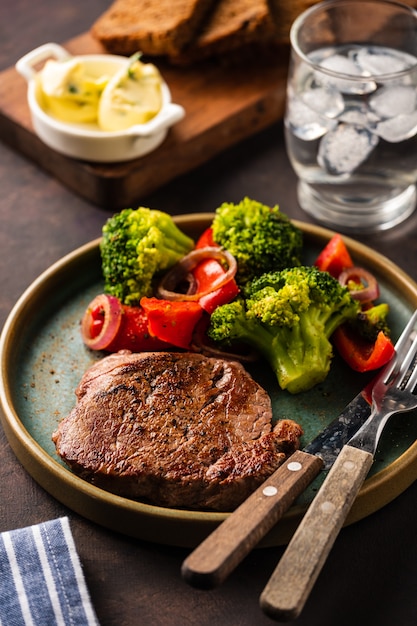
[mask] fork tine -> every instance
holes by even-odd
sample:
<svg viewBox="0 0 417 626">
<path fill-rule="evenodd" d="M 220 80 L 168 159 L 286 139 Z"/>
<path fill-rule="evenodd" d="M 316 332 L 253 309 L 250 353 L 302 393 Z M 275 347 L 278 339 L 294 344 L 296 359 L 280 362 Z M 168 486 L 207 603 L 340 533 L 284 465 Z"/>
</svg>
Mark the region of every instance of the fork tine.
<svg viewBox="0 0 417 626">
<path fill-rule="evenodd" d="M 417 383 L 417 333 L 412 345 L 413 351 L 410 349 L 409 357 L 407 360 L 409 361 L 407 369 L 407 374 L 411 369 L 411 373 L 406 381 L 406 383 L 402 388 L 405 390 L 413 391 Z"/>
<path fill-rule="evenodd" d="M 413 371 L 407 382 L 407 383 L 404 388 L 406 390 L 413 391 L 417 384 L 417 364 L 415 364 L 414 367 Z"/>
<path fill-rule="evenodd" d="M 401 333 L 401 335 L 395 345 L 395 354 L 393 358 L 386 367 L 386 371 L 384 379 L 386 383 L 391 378 L 397 378 L 400 373 L 401 373 L 404 360 L 410 352 L 410 337 L 417 323 L 417 309 L 416 309 Z"/>
<path fill-rule="evenodd" d="M 398 379 L 396 382 L 397 386 L 401 386 L 401 384 L 404 380 L 407 382 L 406 376 L 410 372 L 410 368 L 411 369 L 415 370 L 415 361 L 417 350 L 417 334 L 415 331 L 410 334 L 410 339 L 412 339 L 412 342 L 403 358 L 402 358 L 398 375 Z M 410 373 L 413 374 L 413 372 Z"/>
</svg>

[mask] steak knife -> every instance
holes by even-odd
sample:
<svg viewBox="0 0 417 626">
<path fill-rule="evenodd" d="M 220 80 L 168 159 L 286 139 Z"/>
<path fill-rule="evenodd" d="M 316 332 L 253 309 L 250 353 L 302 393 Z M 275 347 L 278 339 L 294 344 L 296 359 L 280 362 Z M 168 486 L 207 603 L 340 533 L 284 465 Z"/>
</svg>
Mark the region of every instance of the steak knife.
<svg viewBox="0 0 417 626">
<path fill-rule="evenodd" d="M 372 388 L 375 381 L 389 370 L 395 358 L 395 353 L 393 358 L 377 375 L 314 440 L 301 450 L 295 452 L 184 560 L 181 570 L 184 580 L 191 585 L 203 589 L 210 589 L 222 583 L 231 572 L 271 529 L 318 474 L 322 470 L 331 468 L 345 444 L 352 438 L 370 415 Z M 411 320 L 404 329 L 395 346 L 396 351 L 406 350 L 412 342 L 409 330 Z"/>
<path fill-rule="evenodd" d="M 181 570 L 182 576 L 186 582 L 195 587 L 203 589 L 211 589 L 221 584 L 232 571 L 269 531 L 290 507 L 296 499 L 322 470 L 330 468 L 344 445 L 356 432 L 370 415 L 370 405 L 367 399 L 370 397 L 371 381 L 319 435 L 304 448 L 295 452 L 269 477 L 232 513 L 184 560 Z"/>
<path fill-rule="evenodd" d="M 181 572 L 185 581 L 191 585 L 203 589 L 211 589 L 222 583 L 233 570 L 270 530 L 290 507 L 294 501 L 323 469 L 330 469 L 344 446 L 356 433 L 368 418 L 371 412 L 371 398 L 374 381 L 385 376 L 385 372 L 390 371 L 396 358 L 396 354 L 378 374 L 345 408 L 319 435 L 304 448 L 295 452 L 255 491 L 208 536 L 183 562 Z M 404 329 L 395 346 L 397 352 L 408 348 L 411 341 L 409 329 L 412 319 Z"/>
</svg>

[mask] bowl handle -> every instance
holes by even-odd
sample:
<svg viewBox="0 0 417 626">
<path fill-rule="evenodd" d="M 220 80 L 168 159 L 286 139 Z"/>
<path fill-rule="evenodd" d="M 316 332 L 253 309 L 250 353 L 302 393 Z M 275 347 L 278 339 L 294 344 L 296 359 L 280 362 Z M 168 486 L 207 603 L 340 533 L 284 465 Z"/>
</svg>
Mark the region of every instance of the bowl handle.
<svg viewBox="0 0 417 626">
<path fill-rule="evenodd" d="M 15 66 L 17 71 L 29 82 L 37 74 L 34 66 L 50 58 L 54 58 L 58 60 L 65 60 L 71 57 L 68 51 L 59 45 L 54 43 L 47 43 L 40 46 L 28 53 L 21 58 L 17 62 Z"/>
<path fill-rule="evenodd" d="M 169 127 L 181 120 L 185 116 L 185 111 L 183 107 L 177 104 L 169 103 L 161 112 L 148 122 L 144 124 L 140 124 L 130 127 L 130 134 L 139 137 L 146 137 L 160 132 L 168 127 Z"/>
</svg>

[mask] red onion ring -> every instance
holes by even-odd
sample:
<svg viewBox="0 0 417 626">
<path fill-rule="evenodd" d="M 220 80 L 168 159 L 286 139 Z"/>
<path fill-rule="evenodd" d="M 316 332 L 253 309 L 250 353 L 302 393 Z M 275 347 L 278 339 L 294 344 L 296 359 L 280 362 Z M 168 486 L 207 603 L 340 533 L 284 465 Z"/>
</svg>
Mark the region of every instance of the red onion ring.
<svg viewBox="0 0 417 626">
<path fill-rule="evenodd" d="M 355 266 L 342 271 L 338 278 L 339 282 L 341 285 L 349 288 L 349 282 L 351 281 L 356 284 L 360 283 L 364 287 L 357 289 L 350 290 L 351 297 L 362 302 L 372 301 L 378 298 L 380 293 L 378 283 L 375 277 L 368 271 L 363 268 Z"/>
<path fill-rule="evenodd" d="M 107 348 L 116 336 L 120 328 L 123 313 L 121 304 L 117 297 L 101 294 L 94 298 L 92 302 L 88 305 L 81 322 L 81 328 L 82 338 L 86 346 L 93 350 L 103 350 Z M 92 338 L 90 332 L 91 325 L 94 320 L 92 313 L 98 309 L 102 310 L 103 318 L 103 325 L 99 334 Z"/>
<path fill-rule="evenodd" d="M 197 301 L 203 296 L 215 291 L 231 280 L 235 276 L 237 269 L 237 263 L 235 258 L 228 251 L 215 247 L 206 247 L 193 250 L 182 259 L 165 275 L 157 288 L 157 296 L 165 300 L 178 301 Z M 186 280 L 190 272 L 202 261 L 207 259 L 213 259 L 226 263 L 228 267 L 224 274 L 215 279 L 209 289 L 192 293 L 181 293 L 174 290 L 182 281 Z"/>
</svg>

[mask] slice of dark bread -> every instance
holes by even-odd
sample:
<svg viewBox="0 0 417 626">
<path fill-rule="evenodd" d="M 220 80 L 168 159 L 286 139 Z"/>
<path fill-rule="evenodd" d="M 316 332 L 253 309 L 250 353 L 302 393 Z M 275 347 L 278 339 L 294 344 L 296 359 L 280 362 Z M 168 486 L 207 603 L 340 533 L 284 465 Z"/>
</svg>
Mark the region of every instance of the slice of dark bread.
<svg viewBox="0 0 417 626">
<path fill-rule="evenodd" d="M 241 49 L 245 49 L 252 44 L 263 45 L 276 39 L 276 28 L 270 13 L 267 0 L 222 0 L 213 8 L 200 33 L 178 54 L 170 55 L 170 61 L 179 64 L 193 63 L 209 57 L 225 55 Z"/>
<path fill-rule="evenodd" d="M 117 0 L 95 21 L 91 28 L 91 34 L 104 45 L 109 52 L 122 55 L 130 55 L 138 51 L 151 56 L 176 54 L 196 35 L 210 8 L 215 4 L 215 0 Z"/>
</svg>

